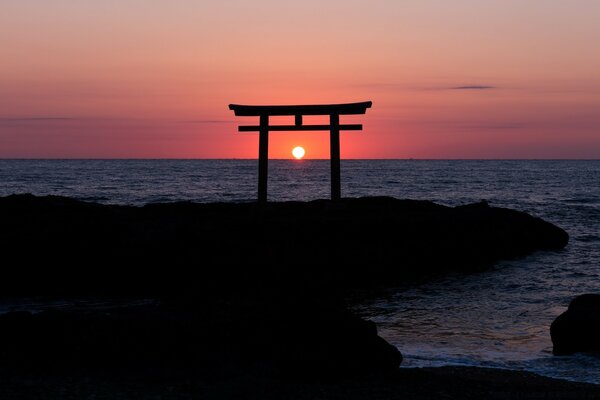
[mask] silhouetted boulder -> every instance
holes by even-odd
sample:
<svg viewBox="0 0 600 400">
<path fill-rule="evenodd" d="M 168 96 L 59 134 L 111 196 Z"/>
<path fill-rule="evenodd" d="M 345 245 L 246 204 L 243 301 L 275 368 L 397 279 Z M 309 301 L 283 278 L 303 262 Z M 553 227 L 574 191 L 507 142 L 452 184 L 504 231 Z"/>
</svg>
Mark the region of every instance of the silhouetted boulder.
<svg viewBox="0 0 600 400">
<path fill-rule="evenodd" d="M 189 311 L 160 306 L 150 306 L 116 309 L 109 312 L 97 311 L 50 311 L 33 314 L 26 312 L 0 314 L 0 367 L 30 371 L 102 371 L 114 373 L 126 373 L 130 370 L 143 374 L 153 373 L 164 374 L 200 373 L 204 376 L 230 376 L 258 369 L 260 374 L 286 378 L 327 380 L 396 370 L 402 361 L 399 351 L 377 335 L 375 325 L 337 307 L 327 307 L 325 311 L 312 306 L 296 307 L 281 314 L 276 306 L 257 303 L 249 308 L 239 304 L 230 304 L 227 308 Z"/>
<path fill-rule="evenodd" d="M 400 366 L 402 359 L 401 353 L 393 346 L 377 335 L 377 329 L 373 322 L 363 320 L 346 311 L 340 312 L 329 311 L 319 313 L 315 316 L 309 316 L 304 312 L 299 314 L 292 314 L 290 318 L 286 318 L 278 328 L 278 335 L 282 340 L 282 348 L 277 357 L 277 363 L 282 373 L 288 376 L 306 376 L 315 378 L 330 377 L 340 377 L 392 371 Z"/>
<path fill-rule="evenodd" d="M 600 295 L 596 294 L 584 294 L 572 300 L 567 310 L 556 318 L 551 325 L 550 330 L 553 346 L 553 353 L 556 355 L 568 355 L 577 352 L 600 352 Z"/>
</svg>

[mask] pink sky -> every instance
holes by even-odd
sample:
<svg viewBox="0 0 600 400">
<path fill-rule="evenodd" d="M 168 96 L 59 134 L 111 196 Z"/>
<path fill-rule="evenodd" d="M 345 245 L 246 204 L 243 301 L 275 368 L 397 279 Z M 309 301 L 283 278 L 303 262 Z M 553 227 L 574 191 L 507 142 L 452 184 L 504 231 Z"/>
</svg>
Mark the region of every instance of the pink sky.
<svg viewBox="0 0 600 400">
<path fill-rule="evenodd" d="M 0 26 L 0 158 L 256 158 L 259 137 L 254 133 L 237 133 L 237 124 L 255 123 L 253 118 L 235 118 L 227 107 L 228 103 L 251 104 L 331 103 L 373 100 L 373 107 L 363 116 L 342 118 L 342 122 L 364 123 L 364 131 L 342 133 L 342 158 L 600 158 L 600 2 L 591 0 L 524 0 L 390 1 L 327 0 L 295 2 L 282 0 L 150 1 L 2 0 Z M 270 157 L 289 158 L 294 145 L 305 146 L 308 158 L 328 158 L 327 132 L 288 133 L 271 133 Z"/>
</svg>

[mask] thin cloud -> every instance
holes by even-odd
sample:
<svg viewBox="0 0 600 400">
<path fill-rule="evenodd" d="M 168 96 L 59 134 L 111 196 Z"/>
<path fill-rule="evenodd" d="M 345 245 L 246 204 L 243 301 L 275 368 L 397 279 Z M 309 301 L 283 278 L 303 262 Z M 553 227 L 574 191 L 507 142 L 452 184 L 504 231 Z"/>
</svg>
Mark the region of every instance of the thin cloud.
<svg viewBox="0 0 600 400">
<path fill-rule="evenodd" d="M 530 121 L 468 121 L 446 120 L 437 120 L 433 121 L 429 120 L 420 120 L 416 123 L 422 123 L 426 125 L 434 126 L 439 129 L 445 129 L 455 131 L 499 131 L 520 130 L 534 127 L 537 125 Z"/>
<path fill-rule="evenodd" d="M 235 123 L 235 121 L 227 120 L 215 120 L 208 119 L 204 120 L 194 120 L 182 121 L 186 123 L 203 124 L 224 124 Z"/>
<path fill-rule="evenodd" d="M 473 84 L 449 86 L 415 86 L 408 84 L 395 83 L 391 82 L 381 82 L 379 83 L 366 83 L 353 85 L 353 87 L 366 88 L 373 90 L 406 90 L 427 91 L 464 90 L 466 91 L 471 90 L 475 91 L 496 89 L 499 87 L 488 84 Z"/>
<path fill-rule="evenodd" d="M 520 122 L 501 122 L 495 123 L 492 122 L 488 123 L 471 123 L 473 124 L 466 123 L 453 125 L 455 129 L 465 130 L 472 131 L 474 130 L 479 131 L 492 131 L 515 130 L 521 130 L 526 128 L 531 127 L 531 124 Z"/>
<path fill-rule="evenodd" d="M 160 119 L 147 118 L 125 117 L 106 117 L 102 116 L 96 117 L 78 117 L 56 116 L 32 116 L 28 117 L 0 117 L 0 123 L 44 123 L 78 121 L 95 122 L 99 122 L 140 123 L 146 122 L 159 123 L 232 123 L 235 121 L 219 120 L 186 120 Z"/>
<path fill-rule="evenodd" d="M 487 85 L 464 85 L 462 86 L 456 86 L 448 88 L 448 89 L 453 90 L 488 90 L 497 88 L 495 86 Z"/>
<path fill-rule="evenodd" d="M 78 120 L 81 118 L 67 117 L 56 117 L 40 116 L 38 117 L 0 117 L 0 121 L 7 122 L 42 122 L 63 121 L 69 121 Z"/>
<path fill-rule="evenodd" d="M 530 126 L 530 124 L 522 123 L 499 123 L 497 124 L 491 124 L 483 125 L 482 127 L 486 129 L 493 130 L 507 130 L 518 129 L 522 129 L 526 128 Z"/>
</svg>

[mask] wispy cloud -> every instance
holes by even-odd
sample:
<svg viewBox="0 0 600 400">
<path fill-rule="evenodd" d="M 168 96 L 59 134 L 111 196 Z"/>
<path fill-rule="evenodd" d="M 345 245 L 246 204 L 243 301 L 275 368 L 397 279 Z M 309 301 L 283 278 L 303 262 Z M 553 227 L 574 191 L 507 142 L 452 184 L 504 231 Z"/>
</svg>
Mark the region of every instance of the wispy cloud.
<svg viewBox="0 0 600 400">
<path fill-rule="evenodd" d="M 185 123 L 202 124 L 224 124 L 235 123 L 235 121 L 227 120 L 220 120 L 204 119 L 206 120 L 201 119 L 199 120 L 193 120 L 181 121 Z"/>
<path fill-rule="evenodd" d="M 491 85 L 481 85 L 477 84 L 479 85 L 465 85 L 450 87 L 447 89 L 452 90 L 485 90 L 496 89 L 496 87 Z"/>
<path fill-rule="evenodd" d="M 0 117 L 0 121 L 7 122 L 42 122 L 63 121 L 71 121 L 78 120 L 81 118 L 67 117 L 60 117 L 38 116 L 32 117 Z"/>
<path fill-rule="evenodd" d="M 492 122 L 484 123 L 486 122 L 472 123 L 449 123 L 448 127 L 459 130 L 472 131 L 496 131 L 517 130 L 521 130 L 526 128 L 531 127 L 531 123 L 517 122 L 512 122 L 508 121 L 506 122 Z"/>
<path fill-rule="evenodd" d="M 419 86 L 403 83 L 405 84 L 390 82 L 380 82 L 378 83 L 366 83 L 354 85 L 354 87 L 367 88 L 373 90 L 399 90 L 422 91 L 444 91 L 448 90 L 455 91 L 467 91 L 471 90 L 475 91 L 490 90 L 496 89 L 499 87 L 489 84 L 474 84 L 452 85 L 431 85 L 433 86 L 425 85 Z"/>
<path fill-rule="evenodd" d="M 235 121 L 230 120 L 208 119 L 186 120 L 152 118 L 120 117 L 107 117 L 103 116 L 95 117 L 78 117 L 56 116 L 28 116 L 24 117 L 0 116 L 0 123 L 44 123 L 78 121 L 97 122 L 115 122 L 138 123 L 142 122 L 167 123 L 217 124 L 226 124 L 235 123 Z"/>
</svg>

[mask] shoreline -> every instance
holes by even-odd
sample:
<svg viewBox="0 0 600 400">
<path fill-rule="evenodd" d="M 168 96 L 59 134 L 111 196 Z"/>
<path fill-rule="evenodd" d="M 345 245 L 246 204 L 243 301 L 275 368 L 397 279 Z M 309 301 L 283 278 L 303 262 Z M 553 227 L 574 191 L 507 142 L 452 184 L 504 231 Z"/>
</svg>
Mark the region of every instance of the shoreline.
<svg viewBox="0 0 600 400">
<path fill-rule="evenodd" d="M 155 306 L 159 303 L 153 299 L 65 299 L 64 301 L 60 299 L 36 299 L 33 307 L 23 305 L 10 310 L 0 310 L 0 316 L 10 313 L 17 312 L 28 312 L 35 313 L 46 312 L 52 310 L 60 312 L 67 312 L 76 310 L 79 312 L 86 309 L 91 310 L 100 310 L 104 312 L 109 312 L 114 309 L 133 307 Z M 440 368 L 477 369 L 484 369 L 532 374 L 540 377 L 562 381 L 585 384 L 600 385 L 600 382 L 582 380 L 577 378 L 572 378 L 541 372 L 533 368 L 524 367 L 514 368 L 507 366 L 494 365 L 484 362 L 471 362 L 459 363 L 453 362 L 445 363 L 439 360 L 431 364 L 425 363 L 418 365 L 414 365 L 414 360 L 410 361 L 412 358 L 404 353 L 405 347 L 391 343 L 403 353 L 403 361 L 400 368 L 403 370 L 436 370 Z M 558 357 L 553 355 L 548 355 L 548 360 Z M 582 356 L 591 357 L 595 357 L 584 353 Z M 560 357 L 572 358 L 573 355 Z"/>
<path fill-rule="evenodd" d="M 20 398 L 58 399 L 63 398 L 103 398 L 120 400 L 145 398 L 262 399 L 310 399 L 314 398 L 329 399 L 395 399 L 422 400 L 435 398 L 454 399 L 476 398 L 483 399 L 542 399 L 549 398 L 572 399 L 594 399 L 600 397 L 600 385 L 573 382 L 549 378 L 526 372 L 474 367 L 440 367 L 436 368 L 401 368 L 397 371 L 382 376 L 327 382 L 275 380 L 255 375 L 246 375 L 213 380 L 204 380 L 191 376 L 180 377 L 173 379 L 146 379 L 142 377 L 116 377 L 108 375 L 88 375 L 77 373 L 68 376 L 47 374 L 26 376 L 9 373 L 1 373 L 4 379 L 0 385 L 0 396 L 7 399 Z"/>
<path fill-rule="evenodd" d="M 63 300 L 55 299 L 36 299 L 34 307 L 25 306 L 17 307 L 18 309 L 0 311 L 0 316 L 11 313 L 18 312 L 24 312 L 41 313 L 50 311 L 63 312 L 74 312 L 79 313 L 85 310 L 92 310 L 106 312 L 113 310 L 150 306 L 159 306 L 158 301 L 151 299 L 68 299 Z M 509 371 L 519 373 L 528 373 L 545 378 L 576 383 L 600 385 L 600 382 L 582 380 L 577 378 L 570 378 L 565 376 L 555 375 L 538 371 L 534 368 L 522 367 L 516 367 L 493 365 L 498 363 L 474 362 L 457 363 L 451 361 L 447 363 L 439 360 L 431 364 L 425 363 L 414 364 L 414 359 L 404 353 L 405 347 L 391 343 L 403 353 L 403 361 L 400 368 L 403 370 L 435 370 L 441 368 L 465 368 L 484 369 L 504 371 Z M 547 355 L 548 361 L 558 356 Z M 593 357 L 584 353 L 582 356 Z M 567 360 L 563 362 L 572 362 L 575 360 Z M 574 356 L 561 356 L 569 358 Z M 587 362 L 584 360 L 576 362 Z"/>
</svg>

